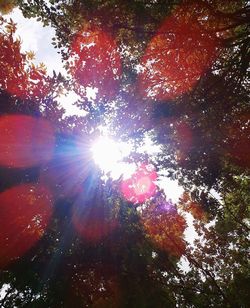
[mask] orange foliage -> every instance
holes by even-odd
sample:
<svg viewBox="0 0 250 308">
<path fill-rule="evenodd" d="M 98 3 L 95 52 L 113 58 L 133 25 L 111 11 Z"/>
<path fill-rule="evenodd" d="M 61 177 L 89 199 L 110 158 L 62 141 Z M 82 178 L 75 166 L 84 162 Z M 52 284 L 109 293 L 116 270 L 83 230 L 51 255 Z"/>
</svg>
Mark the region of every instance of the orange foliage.
<svg viewBox="0 0 250 308">
<path fill-rule="evenodd" d="M 186 208 L 187 211 L 191 213 L 194 218 L 201 221 L 206 221 L 206 214 L 202 208 L 198 203 L 194 202 L 190 202 Z"/>
<path fill-rule="evenodd" d="M 0 194 L 0 267 L 4 267 L 10 263 L 13 260 L 25 254 L 43 235 L 45 231 L 52 213 L 52 198 L 49 190 L 44 186 L 37 184 L 25 184 L 13 187 L 5 191 Z"/>
<path fill-rule="evenodd" d="M 16 1 L 14 0 L 1 0 L 0 3 L 0 12 L 3 14 L 8 14 L 12 12 L 13 10 L 17 5 Z"/>
<path fill-rule="evenodd" d="M 49 91 L 50 86 L 47 80 L 46 71 L 45 67 L 42 65 L 36 66 L 28 61 L 28 56 L 21 52 L 21 44 L 20 40 L 12 38 L 16 30 L 15 25 L 12 21 L 8 23 L 1 17 L 0 21 L 2 25 L 2 29 L 0 29 L 0 88 L 11 94 L 23 99 L 38 99 L 47 95 Z M 3 30 L 3 25 L 5 25 L 6 30 Z"/>
<path fill-rule="evenodd" d="M 143 97 L 148 97 L 155 98 L 159 100 L 172 99 L 192 89 L 195 84 L 204 73 L 207 68 L 211 65 L 216 56 L 218 44 L 216 37 L 213 36 L 207 28 L 209 25 L 209 16 L 200 14 L 202 10 L 202 5 L 196 4 L 192 5 L 188 4 L 183 4 L 176 9 L 166 20 L 159 29 L 148 45 L 142 58 L 141 62 L 143 69 L 139 79 L 139 88 Z M 200 21 L 204 19 L 203 23 Z"/>
<path fill-rule="evenodd" d="M 106 33 L 98 29 L 92 29 L 88 30 L 83 30 L 77 34 L 75 39 L 72 44 L 71 49 L 71 56 L 69 69 L 71 73 L 76 79 L 80 85 L 87 87 L 98 88 L 98 96 L 103 97 L 110 98 L 116 94 L 119 86 L 119 81 L 121 73 L 121 62 L 117 47 L 113 39 Z"/>
<path fill-rule="evenodd" d="M 181 199 L 182 200 L 180 205 L 182 209 L 190 213 L 191 213 L 195 220 L 196 219 L 205 222 L 207 221 L 207 217 L 206 213 L 201 206 L 201 205 L 191 199 L 190 195 L 188 193 L 184 193 Z"/>
<path fill-rule="evenodd" d="M 185 249 L 185 242 L 183 239 L 183 233 L 186 227 L 185 219 L 181 216 L 175 211 L 173 209 L 174 206 L 166 202 L 166 204 L 160 204 L 152 202 L 142 212 L 141 219 L 146 232 L 152 241 L 161 249 L 167 251 L 170 255 L 174 256 L 179 257 L 184 253 Z"/>
</svg>

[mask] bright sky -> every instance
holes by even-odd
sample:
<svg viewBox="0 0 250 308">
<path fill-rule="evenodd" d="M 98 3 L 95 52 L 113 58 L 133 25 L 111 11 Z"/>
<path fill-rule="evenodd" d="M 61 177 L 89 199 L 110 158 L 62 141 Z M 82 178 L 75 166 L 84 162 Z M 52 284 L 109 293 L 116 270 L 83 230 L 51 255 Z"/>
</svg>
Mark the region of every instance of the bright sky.
<svg viewBox="0 0 250 308">
<path fill-rule="evenodd" d="M 37 22 L 35 18 L 28 19 L 24 18 L 20 10 L 15 8 L 12 13 L 7 16 L 13 19 L 14 22 L 17 23 L 17 36 L 20 36 L 22 42 L 21 49 L 23 52 L 27 51 L 31 51 L 35 52 L 36 56 L 35 63 L 38 64 L 41 62 L 45 63 L 49 74 L 53 74 L 52 73 L 54 69 L 57 73 L 63 70 L 62 65 L 61 58 L 56 49 L 52 46 L 51 42 L 55 32 L 51 27 L 43 27 L 41 22 Z"/>
</svg>

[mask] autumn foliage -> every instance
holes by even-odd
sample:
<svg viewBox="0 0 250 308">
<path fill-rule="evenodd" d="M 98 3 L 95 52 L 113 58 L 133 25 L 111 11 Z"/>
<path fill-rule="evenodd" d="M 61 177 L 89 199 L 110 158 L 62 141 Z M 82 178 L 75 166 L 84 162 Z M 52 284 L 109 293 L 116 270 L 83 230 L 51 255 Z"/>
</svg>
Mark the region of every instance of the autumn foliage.
<svg viewBox="0 0 250 308">
<path fill-rule="evenodd" d="M 179 1 L 98 1 L 28 1 L 17 0 L 18 5 L 26 17 L 36 17 L 46 26 L 50 25 L 56 30 L 52 45 L 60 49 L 66 74 L 53 72 L 53 76 L 48 76 L 44 65 L 33 65 L 34 53 L 21 51 L 21 41 L 16 36 L 16 25 L 0 16 L 0 289 L 0 306 L 7 307 L 206 307 L 246 307 L 249 302 L 247 260 L 249 224 L 249 97 L 248 89 L 249 5 L 246 1 L 189 0 Z M 111 137 L 114 145 L 107 160 L 111 165 L 116 143 L 128 144 L 130 148 L 126 157 L 117 154 L 120 164 L 137 167 L 130 176 L 124 173 L 114 180 L 110 171 L 98 166 L 91 149 L 99 136 Z M 69 101 L 76 95 L 75 105 L 83 115 L 65 115 L 59 96 L 67 92 Z M 174 204 L 171 200 L 171 185 L 162 191 L 162 177 L 180 185 L 185 193 Z M 10 9 L 16 1 L 1 1 L 0 8 Z M 104 144 L 98 149 L 100 156 L 107 150 Z"/>
<path fill-rule="evenodd" d="M 182 256 L 185 251 L 186 244 L 183 238 L 183 233 L 186 227 L 186 223 L 184 218 L 178 213 L 174 205 L 169 201 L 162 199 L 162 197 L 157 197 L 144 209 L 142 209 L 141 217 L 143 226 L 144 226 L 147 235 L 154 244 L 164 251 L 167 251 L 168 254 L 172 256 L 178 257 Z"/>
<path fill-rule="evenodd" d="M 117 46 L 111 36 L 106 33 L 101 29 L 89 28 L 83 29 L 76 34 L 74 36 L 71 47 L 69 63 L 69 71 L 80 85 L 84 87 L 84 89 L 80 90 L 82 96 L 87 87 L 98 89 L 98 97 L 113 98 L 118 91 L 121 72 L 121 61 Z"/>
<path fill-rule="evenodd" d="M 0 35 L 0 87 L 10 94 L 23 99 L 40 99 L 48 94 L 50 87 L 48 81 L 47 83 L 46 69 L 44 65 L 35 66 L 31 61 L 33 54 L 32 52 L 25 53 L 21 52 L 21 42 L 19 39 L 15 39 L 14 36 L 16 30 L 16 26 L 12 20 L 6 24 L 4 19 L 0 16 L 0 24 L 6 26 L 1 28 Z"/>
<path fill-rule="evenodd" d="M 193 4 L 195 5 L 185 4 L 181 5 L 169 16 L 168 16 L 149 43 L 143 56 L 141 61 L 142 69 L 139 79 L 140 92 L 144 97 L 155 98 L 159 100 L 173 99 L 191 90 L 200 78 L 211 65 L 216 56 L 218 47 L 218 43 L 215 37 L 209 32 L 209 23 L 210 17 L 206 16 L 207 20 L 199 12 L 202 8 L 202 4 Z M 194 20 L 193 13 L 196 9 L 198 17 Z"/>
</svg>

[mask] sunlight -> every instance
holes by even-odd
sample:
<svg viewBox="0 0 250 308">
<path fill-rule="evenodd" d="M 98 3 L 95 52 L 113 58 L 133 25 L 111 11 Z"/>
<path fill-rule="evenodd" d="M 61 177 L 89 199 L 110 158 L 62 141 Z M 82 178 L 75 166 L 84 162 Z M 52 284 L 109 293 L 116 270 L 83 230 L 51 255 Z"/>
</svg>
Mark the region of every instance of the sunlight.
<svg viewBox="0 0 250 308">
<path fill-rule="evenodd" d="M 127 143 L 119 143 L 107 137 L 103 136 L 95 142 L 92 148 L 93 158 L 95 162 L 105 174 L 109 173 L 113 179 L 118 179 L 121 175 L 128 176 L 133 173 L 134 169 L 134 165 L 123 162 L 123 159 L 129 155 L 132 149 L 131 145 Z"/>
</svg>

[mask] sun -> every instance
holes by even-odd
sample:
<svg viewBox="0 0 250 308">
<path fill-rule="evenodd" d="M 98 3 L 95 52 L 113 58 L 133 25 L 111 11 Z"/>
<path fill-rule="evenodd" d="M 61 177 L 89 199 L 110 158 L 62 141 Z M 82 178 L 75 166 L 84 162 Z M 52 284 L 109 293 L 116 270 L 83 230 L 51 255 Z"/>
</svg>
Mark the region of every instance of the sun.
<svg viewBox="0 0 250 308">
<path fill-rule="evenodd" d="M 126 163 L 124 160 L 131 152 L 132 148 L 131 144 L 123 142 L 117 142 L 110 138 L 105 136 L 103 136 L 96 140 L 91 148 L 92 152 L 93 158 L 95 162 L 103 172 L 105 174 L 109 174 L 113 179 L 117 179 L 122 175 L 126 177 L 134 171 L 134 165 L 130 163 Z"/>
<path fill-rule="evenodd" d="M 112 170 L 115 164 L 120 161 L 124 156 L 119 146 L 116 142 L 111 139 L 107 137 L 100 137 L 94 144 L 92 148 L 93 156 L 95 162 L 102 170 L 107 172 Z"/>
</svg>

